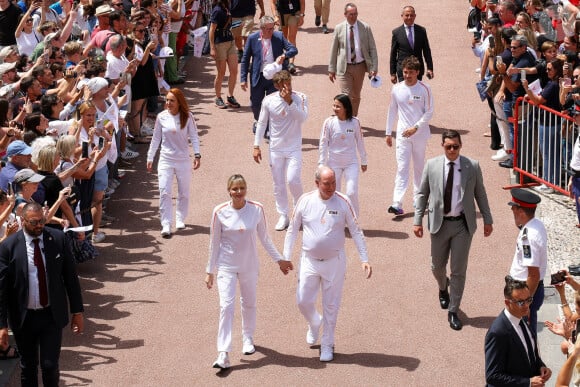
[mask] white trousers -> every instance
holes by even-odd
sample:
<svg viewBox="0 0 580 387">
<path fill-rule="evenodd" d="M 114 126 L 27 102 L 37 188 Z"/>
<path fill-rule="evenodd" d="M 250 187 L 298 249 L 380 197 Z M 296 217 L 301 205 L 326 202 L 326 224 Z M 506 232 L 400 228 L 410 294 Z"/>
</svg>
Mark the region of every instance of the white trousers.
<svg viewBox="0 0 580 387">
<path fill-rule="evenodd" d="M 344 167 L 340 167 L 329 163 L 329 167 L 330 167 L 334 170 L 336 179 L 336 190 L 345 194 L 349 197 L 354 209 L 358 218 L 359 212 L 358 190 L 359 172 L 359 168 L 360 168 L 358 164 L 351 164 Z M 341 189 L 342 177 L 344 176 L 345 183 L 345 189 L 343 192 Z"/>
<path fill-rule="evenodd" d="M 393 204 L 399 208 L 402 208 L 403 197 L 408 187 L 411 160 L 413 164 L 413 175 L 414 191 L 413 204 L 415 204 L 415 200 L 418 193 L 421 182 L 425 159 L 425 150 L 427 145 L 428 139 L 419 139 L 413 140 L 412 137 L 408 138 L 403 138 L 398 135 L 396 141 L 396 151 L 397 171 L 395 179 L 395 183 L 393 193 Z"/>
<path fill-rule="evenodd" d="M 507 119 L 503 110 L 503 102 L 496 102 L 494 97 L 494 105 L 496 116 L 496 120 L 500 134 L 502 144 L 504 145 L 504 150 L 512 150 L 513 146 L 510 139 L 510 130 L 509 125 Z"/>
<path fill-rule="evenodd" d="M 337 319 L 345 276 L 346 268 L 346 256 L 343 249 L 337 257 L 321 261 L 311 258 L 306 257 L 303 251 L 300 265 L 299 280 L 297 288 L 297 303 L 300 311 L 311 326 L 315 326 L 319 324 L 319 317 L 320 315 L 316 309 L 316 300 L 320 289 L 322 289 L 322 321 L 323 333 L 321 339 L 321 345 L 334 345 L 334 336 Z"/>
<path fill-rule="evenodd" d="M 172 161 L 170 162 L 160 159 L 158 165 L 158 182 L 160 194 L 159 202 L 161 222 L 162 226 L 170 226 L 173 220 L 172 189 L 173 179 L 174 175 L 177 179 L 178 194 L 176 200 L 176 219 L 184 222 L 188 214 L 190 185 L 192 174 L 192 163 L 189 158 L 178 162 Z"/>
<path fill-rule="evenodd" d="M 280 152 L 270 151 L 270 164 L 273 180 L 274 194 L 277 212 L 282 215 L 288 215 L 290 211 L 290 207 L 286 185 L 287 183 L 295 204 L 303 193 L 301 178 L 301 173 L 302 159 L 301 150 L 290 152 Z"/>
<path fill-rule="evenodd" d="M 239 282 L 240 288 L 240 298 L 242 321 L 242 339 L 253 338 L 256 326 L 256 305 L 257 301 L 256 292 L 257 288 L 258 272 L 250 272 L 238 273 L 218 270 L 217 277 L 217 285 L 219 293 L 220 303 L 220 312 L 217 341 L 217 348 L 218 352 L 232 352 L 232 329 L 234 316 L 236 289 L 237 282 Z"/>
</svg>

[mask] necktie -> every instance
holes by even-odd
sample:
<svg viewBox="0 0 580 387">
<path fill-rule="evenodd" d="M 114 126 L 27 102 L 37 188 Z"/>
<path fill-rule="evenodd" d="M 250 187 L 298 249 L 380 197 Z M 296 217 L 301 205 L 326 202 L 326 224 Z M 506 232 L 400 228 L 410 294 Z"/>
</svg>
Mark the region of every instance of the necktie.
<svg viewBox="0 0 580 387">
<path fill-rule="evenodd" d="M 414 44 L 413 31 L 413 27 L 411 26 L 409 26 L 407 27 L 408 31 L 407 35 L 409 43 L 411 48 L 414 49 Z"/>
<path fill-rule="evenodd" d="M 529 360 L 531 365 L 535 364 L 535 355 L 531 340 L 528 334 L 528 331 L 526 327 L 526 323 L 522 320 L 520 320 L 519 324 L 521 329 L 522 329 L 524 337 L 526 344 L 528 355 Z"/>
<path fill-rule="evenodd" d="M 352 26 L 350 26 L 350 32 L 349 36 L 350 46 L 350 63 L 353 64 L 356 62 L 355 42 L 354 33 L 354 27 Z"/>
<path fill-rule="evenodd" d="M 445 214 L 450 212 L 451 210 L 452 192 L 453 188 L 454 168 L 454 162 L 450 162 L 448 164 L 449 166 L 449 170 L 445 187 L 444 194 L 444 212 Z"/>
<path fill-rule="evenodd" d="M 46 275 L 45 268 L 39 243 L 39 238 L 33 239 L 34 247 L 34 264 L 37 269 L 37 276 L 39 289 L 40 303 L 45 308 L 48 304 L 48 297 Z"/>
</svg>

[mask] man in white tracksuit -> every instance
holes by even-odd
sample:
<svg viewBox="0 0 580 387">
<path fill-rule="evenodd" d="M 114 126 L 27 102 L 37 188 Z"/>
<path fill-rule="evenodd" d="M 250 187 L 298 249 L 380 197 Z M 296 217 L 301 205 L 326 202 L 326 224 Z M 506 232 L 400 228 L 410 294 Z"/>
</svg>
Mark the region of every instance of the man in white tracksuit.
<svg viewBox="0 0 580 387">
<path fill-rule="evenodd" d="M 388 146 L 392 147 L 392 132 L 397 115 L 398 117 L 396 143 L 396 150 L 397 170 L 393 195 L 393 203 L 387 211 L 396 215 L 403 215 L 402 201 L 408 186 L 411 159 L 413 163 L 414 203 L 420 185 L 425 159 L 425 150 L 431 133 L 428 123 L 433 114 L 433 97 L 429 85 L 418 80 L 420 68 L 419 60 L 415 56 L 410 56 L 403 61 L 403 80 L 392 87 L 391 98 L 386 127 L 386 142 Z"/>
<path fill-rule="evenodd" d="M 307 99 L 305 95 L 292 90 L 290 72 L 283 70 L 273 76 L 274 87 L 279 91 L 266 96 L 263 101 L 255 135 L 253 155 L 255 161 L 259 164 L 262 157 L 260 147 L 260 143 L 269 124 L 270 136 L 270 165 L 272 173 L 276 206 L 280 217 L 275 227 L 279 232 L 288 228 L 290 208 L 286 185 L 287 184 L 295 203 L 302 194 L 301 173 L 302 156 L 301 152 L 302 140 L 301 127 L 308 115 Z"/>
<path fill-rule="evenodd" d="M 299 309 L 310 325 L 306 337 L 307 344 L 314 345 L 318 339 L 320 327 L 323 326 L 323 334 L 321 340 L 320 361 L 333 361 L 334 335 L 346 269 L 345 238 L 345 227 L 348 227 L 357 248 L 367 279 L 372 274 L 363 233 L 357 222 L 354 210 L 347 196 L 336 191 L 336 179 L 334 171 L 326 166 L 320 166 L 316 173 L 316 184 L 318 189 L 302 195 L 296 204 L 285 239 L 283 256 L 285 260 L 290 261 L 294 244 L 302 226 L 303 232 L 302 250 L 297 291 L 297 301 Z M 322 289 L 322 317 L 316 308 L 316 300 L 320 289 Z"/>
</svg>

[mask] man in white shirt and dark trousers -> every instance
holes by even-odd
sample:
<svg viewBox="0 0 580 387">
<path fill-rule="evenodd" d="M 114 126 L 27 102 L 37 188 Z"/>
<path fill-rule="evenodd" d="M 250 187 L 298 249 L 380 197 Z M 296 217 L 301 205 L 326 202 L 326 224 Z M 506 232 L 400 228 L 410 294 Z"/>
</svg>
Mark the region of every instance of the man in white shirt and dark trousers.
<svg viewBox="0 0 580 387">
<path fill-rule="evenodd" d="M 302 140 L 302 124 L 306 121 L 308 114 L 307 97 L 303 94 L 292 90 L 291 75 L 286 69 L 274 74 L 273 82 L 277 91 L 265 97 L 262 103 L 260 114 L 255 135 L 253 155 L 255 161 L 259 164 L 262 158 L 260 144 L 266 130 L 269 126 L 270 135 L 269 152 L 276 205 L 280 217 L 275 227 L 276 231 L 282 231 L 288 228 L 290 208 L 286 183 L 296 203 L 302 194 L 301 172 L 302 158 L 301 152 Z"/>
<path fill-rule="evenodd" d="M 348 228 L 359 253 L 362 266 L 367 279 L 371 277 L 372 269 L 370 265 L 363 233 L 359 226 L 352 206 L 347 196 L 335 191 L 336 187 L 335 173 L 330 167 L 321 166 L 316 170 L 315 181 L 318 189 L 305 194 L 297 202 L 286 236 L 283 255 L 285 260 L 290 261 L 294 244 L 301 226 L 303 230 L 302 248 L 297 295 L 297 305 L 309 324 L 306 339 L 308 344 L 313 345 L 317 342 L 321 325 L 324 327 L 321 342 L 320 361 L 332 361 L 334 357 L 334 335 L 346 269 L 345 238 L 345 226 Z M 322 289 L 322 317 L 316 308 L 316 300 L 320 289 Z"/>
<path fill-rule="evenodd" d="M 398 83 L 392 88 L 390 105 L 388 113 L 386 128 L 386 142 L 389 147 L 393 145 L 392 134 L 396 119 L 398 118 L 397 126 L 396 147 L 397 173 L 396 173 L 392 204 L 387 211 L 397 216 L 403 215 L 402 201 L 408 186 L 411 160 L 413 164 L 414 206 L 420 183 L 424 165 L 425 151 L 430 135 L 429 121 L 433 114 L 433 96 L 429 86 L 418 79 L 420 68 L 420 62 L 416 57 L 410 56 L 403 61 L 403 81 Z"/>
</svg>

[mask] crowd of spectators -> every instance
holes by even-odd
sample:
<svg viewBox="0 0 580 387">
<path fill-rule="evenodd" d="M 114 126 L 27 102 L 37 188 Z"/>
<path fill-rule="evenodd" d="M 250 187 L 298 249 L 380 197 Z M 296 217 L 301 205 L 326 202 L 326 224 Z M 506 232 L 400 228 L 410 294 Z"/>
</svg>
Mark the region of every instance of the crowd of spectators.
<svg viewBox="0 0 580 387">
<path fill-rule="evenodd" d="M 580 60 L 578 54 L 578 34 L 580 30 L 580 22 L 576 22 L 579 12 L 577 0 L 558 2 L 547 0 L 507 0 L 499 1 L 471 0 L 471 4 L 479 15 L 479 23 L 473 28 L 472 49 L 480 61 L 480 77 L 485 89 L 485 94 L 490 110 L 490 133 L 486 133 L 491 139 L 490 148 L 498 152 L 491 157 L 503 167 L 510 168 L 514 166 L 514 146 L 518 155 L 517 165 L 540 178 L 545 183 L 533 188 L 544 193 L 554 193 L 554 188 L 571 192 L 572 179 L 579 173 L 570 167 L 574 143 L 578 132 L 571 119 L 580 108 L 576 102 L 580 103 Z M 525 110 L 521 108 L 515 118 L 516 102 L 521 97 L 544 108 Z M 529 129 L 532 135 L 524 140 L 524 135 L 518 136 L 518 143 L 514 145 L 514 125 L 518 121 L 520 133 Z M 532 166 L 526 163 L 531 159 L 540 161 Z M 552 112 L 564 113 L 564 119 Z"/>
</svg>

